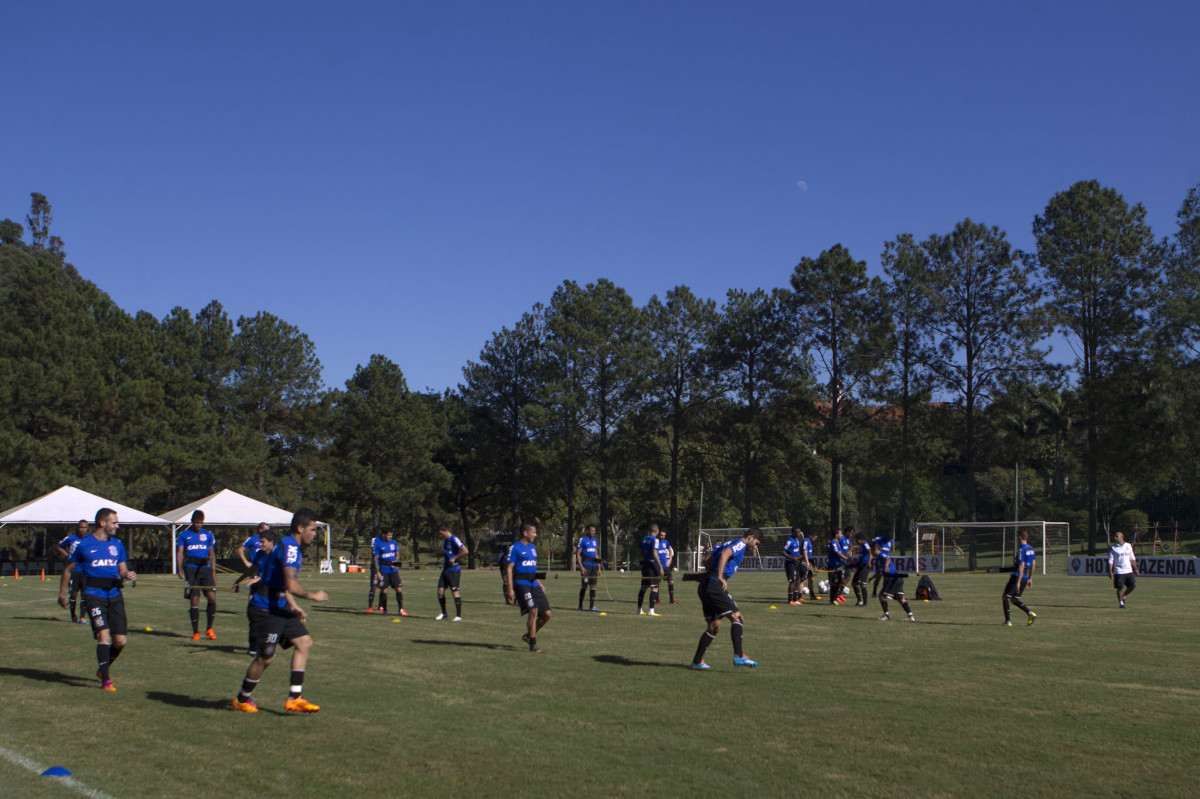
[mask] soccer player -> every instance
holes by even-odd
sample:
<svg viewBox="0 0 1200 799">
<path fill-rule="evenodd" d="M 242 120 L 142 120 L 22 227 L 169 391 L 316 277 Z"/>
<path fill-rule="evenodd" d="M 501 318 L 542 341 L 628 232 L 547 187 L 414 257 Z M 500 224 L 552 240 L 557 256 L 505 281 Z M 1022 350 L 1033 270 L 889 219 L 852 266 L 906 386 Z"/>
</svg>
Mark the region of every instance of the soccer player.
<svg viewBox="0 0 1200 799">
<path fill-rule="evenodd" d="M 862 533 L 855 533 L 855 539 L 858 554 L 852 581 L 852 585 L 856 598 L 856 607 L 867 607 L 867 587 L 868 575 L 873 564 L 872 546 Z"/>
<path fill-rule="evenodd" d="M 399 552 L 399 543 L 393 540 L 394 531 L 390 528 L 382 528 L 373 540 L 370 569 L 372 577 L 369 601 L 373 603 L 375 585 L 379 585 L 380 597 L 379 613 L 386 614 L 388 601 L 387 593 L 389 588 L 395 591 L 398 607 L 397 615 L 401 617 L 409 616 L 403 607 L 402 582 L 397 563 Z M 366 612 L 371 613 L 373 609 L 369 606 Z"/>
<path fill-rule="evenodd" d="M 878 551 L 875 556 L 875 562 L 879 571 L 885 576 L 882 589 L 878 596 L 883 612 L 880 621 L 890 621 L 888 598 L 898 600 L 906 613 L 906 621 L 915 622 L 915 618 L 905 597 L 904 588 L 904 576 L 897 571 L 894 561 L 890 556 L 892 541 L 888 536 L 885 546 Z"/>
<path fill-rule="evenodd" d="M 461 559 L 469 554 L 468 549 L 458 537 L 454 535 L 449 527 L 443 524 L 437 529 L 443 540 L 443 569 L 438 581 L 437 596 L 441 611 L 435 620 L 445 619 L 447 614 L 446 609 L 445 591 L 448 587 L 452 592 L 455 605 L 455 614 L 452 621 L 457 622 L 462 620 L 461 612 L 462 604 L 460 595 Z"/>
<path fill-rule="evenodd" d="M 788 583 L 788 604 L 794 606 L 802 605 L 801 584 L 802 580 L 801 571 L 804 566 L 802 556 L 804 533 L 797 524 L 791 528 L 790 535 L 783 546 L 783 552 L 785 571 Z"/>
<path fill-rule="evenodd" d="M 203 527 L 205 516 L 202 510 L 195 510 L 192 516 L 190 527 L 177 540 L 176 560 L 178 565 L 178 576 L 185 581 L 186 588 L 184 594 L 190 603 L 189 615 L 193 631 L 192 640 L 199 640 L 199 605 L 200 591 L 192 586 L 201 586 L 207 601 L 206 612 L 207 625 L 205 633 L 209 640 L 216 640 L 214 625 L 216 611 L 215 576 L 215 535 Z"/>
<path fill-rule="evenodd" d="M 258 708 L 251 695 L 266 668 L 272 663 L 277 647 L 292 647 L 290 690 L 284 709 L 291 712 L 313 713 L 321 710 L 319 706 L 309 702 L 302 696 L 307 661 L 314 641 L 305 626 L 306 612 L 296 603 L 295 598 L 324 602 L 329 598 L 324 591 L 309 592 L 297 580 L 302 561 L 302 547 L 310 545 L 316 533 L 316 516 L 311 510 L 300 508 L 293 516 L 288 535 L 282 537 L 275 548 L 259 562 L 261 580 L 255 584 L 247 611 L 257 654 L 246 670 L 241 689 L 231 704 L 234 709 L 253 714 Z"/>
<path fill-rule="evenodd" d="M 870 543 L 874 556 L 875 571 L 871 596 L 876 597 L 880 583 L 883 579 L 884 573 L 880 566 L 881 562 L 880 557 L 880 553 L 890 557 L 890 552 L 892 544 L 892 536 L 886 533 L 875 538 L 871 539 Z"/>
<path fill-rule="evenodd" d="M 596 526 L 588 525 L 579 540 L 576 547 L 576 559 L 581 579 L 581 585 L 577 610 L 584 611 L 583 604 L 585 593 L 589 596 L 589 611 L 596 611 L 595 600 L 599 574 L 601 566 L 599 559 L 599 543 L 596 537 Z"/>
<path fill-rule="evenodd" d="M 660 530 L 658 534 L 657 555 L 668 584 L 670 605 L 678 604 L 674 596 L 674 586 L 672 562 L 675 556 L 675 551 L 668 541 L 666 530 Z M 655 604 L 659 604 L 656 598 Z"/>
<path fill-rule="evenodd" d="M 829 604 L 840 604 L 845 602 L 842 593 L 842 589 L 845 579 L 845 568 L 848 562 L 849 542 L 845 537 L 842 530 L 836 530 L 827 548 L 827 567 L 829 571 Z"/>
<path fill-rule="evenodd" d="M 57 543 L 56 547 L 59 553 L 69 562 L 78 543 L 88 535 L 88 523 L 86 519 L 80 519 L 77 524 L 75 532 L 69 534 Z M 69 586 L 69 610 L 72 623 L 88 624 L 88 620 L 78 615 L 76 611 L 77 607 L 77 597 L 81 591 L 83 576 L 79 571 L 74 571 Z"/>
<path fill-rule="evenodd" d="M 1014 560 L 1013 571 L 1005 588 L 1002 600 L 1005 618 L 1004 626 L 1012 627 L 1010 612 L 1010 602 L 1027 614 L 1027 624 L 1032 625 L 1036 618 L 1036 614 L 1022 602 L 1020 598 L 1025 588 L 1032 583 L 1032 575 L 1036 560 L 1036 551 L 1028 542 L 1029 535 L 1027 530 L 1021 530 L 1018 535 L 1021 543 L 1015 554 Z"/>
<path fill-rule="evenodd" d="M 802 552 L 803 568 L 799 578 L 802 583 L 807 580 L 810 597 L 819 600 L 820 598 L 816 591 L 816 587 L 814 584 L 814 575 L 815 571 L 813 560 L 818 534 L 814 531 L 801 541 L 803 545 Z"/>
<path fill-rule="evenodd" d="M 1136 587 L 1137 560 L 1132 546 L 1125 541 L 1123 532 L 1119 531 L 1116 534 L 1116 542 L 1110 549 L 1108 562 L 1110 578 L 1112 577 L 1118 600 L 1119 608 L 1125 608 L 1125 599 Z"/>
<path fill-rule="evenodd" d="M 243 564 L 243 574 L 236 579 L 232 587 L 233 593 L 238 593 L 241 583 L 250 577 L 254 560 L 262 548 L 261 543 L 263 533 L 270 530 L 270 526 L 264 522 L 260 522 L 255 533 L 250 536 L 242 543 L 237 552 L 239 558 Z"/>
<path fill-rule="evenodd" d="M 657 615 L 655 608 L 658 600 L 659 588 L 662 575 L 662 566 L 657 553 L 657 545 L 659 528 L 657 524 L 650 524 L 647 535 L 640 541 L 640 549 L 642 557 L 641 568 L 642 576 L 641 585 L 638 595 L 638 615 L 647 615 L 643 608 L 644 598 L 648 591 L 650 595 L 650 606 L 649 615 Z"/>
<path fill-rule="evenodd" d="M 252 564 L 238 580 L 246 580 L 247 586 L 252 587 L 262 580 L 261 571 L 262 563 L 275 547 L 277 540 L 276 534 L 268 528 L 257 534 L 259 540 Z M 248 647 L 248 652 L 252 657 L 258 654 L 257 646 L 254 635 L 254 631 L 251 624 L 248 634 L 249 638 Z M 238 587 L 235 583 L 234 589 L 236 593 Z M 248 605 L 247 613 L 252 605 Z"/>
<path fill-rule="evenodd" d="M 734 666 L 757 667 L 758 663 L 745 656 L 743 649 L 743 627 L 744 619 L 736 603 L 727 591 L 728 582 L 742 562 L 746 549 L 757 545 L 762 539 L 761 531 L 756 528 L 750 528 L 739 538 L 717 544 L 706 559 L 707 569 L 701 580 L 697 591 L 708 627 L 701 637 L 690 668 L 706 670 L 711 667 L 703 660 L 706 650 L 719 633 L 722 618 L 729 617 L 731 621 L 731 637 L 734 654 Z"/>
<path fill-rule="evenodd" d="M 521 527 L 519 540 L 511 545 L 505 558 L 506 596 L 509 602 L 520 606 L 521 615 L 527 615 L 527 632 L 521 639 L 528 643 L 530 653 L 542 653 L 537 643 L 537 632 L 547 624 L 551 617 L 551 607 L 537 576 L 538 553 L 536 547 L 537 527 L 526 522 Z"/>
<path fill-rule="evenodd" d="M 136 574 L 127 569 L 125 548 L 116 535 L 119 524 L 117 511 L 103 507 L 95 515 L 95 532 L 80 541 L 75 547 L 61 577 L 58 602 L 65 609 L 68 605 L 67 596 L 68 586 L 76 569 L 80 570 L 86 581 L 83 590 L 83 609 L 90 622 L 96 643 L 97 676 L 104 691 L 116 691 L 110 678 L 110 668 L 127 643 L 127 621 L 121 588 L 125 579 L 136 584 Z"/>
</svg>

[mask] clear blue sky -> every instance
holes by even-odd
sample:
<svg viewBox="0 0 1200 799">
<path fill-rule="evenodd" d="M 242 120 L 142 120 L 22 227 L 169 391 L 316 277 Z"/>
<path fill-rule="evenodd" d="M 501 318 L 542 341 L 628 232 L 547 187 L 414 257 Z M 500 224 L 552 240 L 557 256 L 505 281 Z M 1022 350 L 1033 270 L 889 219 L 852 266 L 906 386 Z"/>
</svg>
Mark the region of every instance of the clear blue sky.
<svg viewBox="0 0 1200 799">
<path fill-rule="evenodd" d="M 376 351 L 399 363 L 413 389 L 452 387 L 489 338 L 569 278 L 583 283 L 609 277 L 641 304 L 681 283 L 720 302 L 729 288 L 784 287 L 796 262 L 840 242 L 876 270 L 883 243 L 902 233 L 945 233 L 964 217 L 1004 228 L 1017 247 L 1031 247 L 1031 222 L 1053 194 L 1082 179 L 1096 179 L 1146 206 L 1157 236 L 1171 235 L 1186 191 L 1200 182 L 1199 6 L 1192 3 L 1088 3 L 510 2 L 465 2 L 17 3 L 5 8 L 0 63 L 8 87 L 0 131 L 5 163 L 0 182 L 0 216 L 23 222 L 32 190 L 48 195 L 70 260 L 126 309 L 162 316 L 177 304 L 197 311 L 215 297 L 235 317 L 267 309 L 298 326 L 315 342 L 328 385 L 339 386 Z"/>
</svg>

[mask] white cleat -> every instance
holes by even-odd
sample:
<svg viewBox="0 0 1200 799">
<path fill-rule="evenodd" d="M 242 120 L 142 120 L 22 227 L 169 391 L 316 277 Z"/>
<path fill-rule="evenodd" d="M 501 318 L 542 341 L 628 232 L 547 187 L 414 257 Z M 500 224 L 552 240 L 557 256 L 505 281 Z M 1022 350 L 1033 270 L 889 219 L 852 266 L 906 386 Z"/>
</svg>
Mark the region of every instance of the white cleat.
<svg viewBox="0 0 1200 799">
<path fill-rule="evenodd" d="M 435 620 L 443 620 L 446 618 L 446 614 L 442 613 L 439 613 L 435 618 Z"/>
<path fill-rule="evenodd" d="M 462 621 L 462 617 L 460 616 L 455 616 L 452 620 L 452 622 L 460 622 Z"/>
<path fill-rule="evenodd" d="M 879 621 L 883 621 L 885 622 L 890 620 L 890 615 L 886 613 L 879 617 Z"/>
<path fill-rule="evenodd" d="M 660 615 L 654 609 L 650 609 L 647 615 L 654 616 Z"/>
</svg>

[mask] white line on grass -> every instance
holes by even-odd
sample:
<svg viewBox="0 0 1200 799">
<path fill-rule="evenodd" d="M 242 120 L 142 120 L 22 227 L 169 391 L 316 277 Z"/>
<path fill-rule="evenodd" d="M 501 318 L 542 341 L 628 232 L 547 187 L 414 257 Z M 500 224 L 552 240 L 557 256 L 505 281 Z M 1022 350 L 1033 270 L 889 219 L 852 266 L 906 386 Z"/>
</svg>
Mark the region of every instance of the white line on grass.
<svg viewBox="0 0 1200 799">
<path fill-rule="evenodd" d="M 110 795 L 86 785 L 73 777 L 50 777 L 59 783 L 93 799 L 115 799 Z M 14 764 L 22 767 L 40 776 L 47 768 L 28 758 L 4 747 L 0 746 L 0 756 Z"/>
</svg>

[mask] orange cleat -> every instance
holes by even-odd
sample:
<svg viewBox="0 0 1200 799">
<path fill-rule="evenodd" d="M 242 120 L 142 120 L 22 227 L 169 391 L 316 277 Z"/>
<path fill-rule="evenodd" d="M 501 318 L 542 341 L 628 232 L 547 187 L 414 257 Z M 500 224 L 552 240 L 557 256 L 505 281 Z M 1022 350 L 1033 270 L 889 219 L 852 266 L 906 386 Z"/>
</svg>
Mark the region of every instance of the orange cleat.
<svg viewBox="0 0 1200 799">
<path fill-rule="evenodd" d="M 236 710 L 248 713 L 254 713 L 258 712 L 257 706 L 252 698 L 248 698 L 246 702 L 239 702 L 236 697 L 232 702 L 232 708 Z"/>
<path fill-rule="evenodd" d="M 301 696 L 296 698 L 286 700 L 285 709 L 290 712 L 313 713 L 320 711 L 320 706 L 309 702 Z"/>
<path fill-rule="evenodd" d="M 201 636 L 199 632 L 197 632 L 193 634 L 192 639 L 193 641 L 197 641 L 201 639 Z"/>
<path fill-rule="evenodd" d="M 217 640 L 217 636 L 215 632 L 212 628 L 208 628 L 205 634 L 209 640 L 213 640 L 213 641 Z"/>
</svg>

